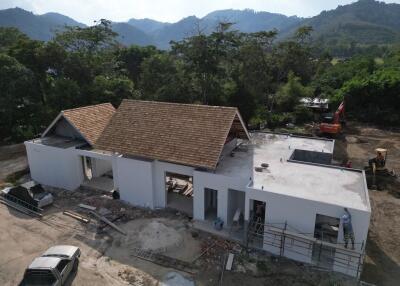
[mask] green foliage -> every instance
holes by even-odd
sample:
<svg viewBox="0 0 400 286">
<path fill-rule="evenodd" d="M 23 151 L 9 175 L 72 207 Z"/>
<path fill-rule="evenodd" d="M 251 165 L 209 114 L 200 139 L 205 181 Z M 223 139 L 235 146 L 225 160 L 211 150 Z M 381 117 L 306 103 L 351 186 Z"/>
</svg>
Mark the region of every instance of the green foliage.
<svg viewBox="0 0 400 286">
<path fill-rule="evenodd" d="M 299 103 L 299 99 L 306 97 L 311 97 L 312 93 L 311 89 L 302 85 L 300 78 L 295 76 L 291 71 L 288 77 L 288 81 L 279 88 L 276 97 L 276 101 L 277 109 L 280 111 L 292 112 Z"/>
<path fill-rule="evenodd" d="M 328 97 L 334 110 L 344 98 L 348 113 L 357 119 L 381 124 L 400 125 L 399 109 L 400 71 L 400 48 L 393 47 L 380 54 L 359 55 L 347 60 L 339 60 L 333 65 L 331 56 L 327 53 L 320 53 L 313 48 L 310 39 L 312 30 L 309 26 L 299 29 L 295 37 L 276 43 L 277 30 L 251 33 L 243 33 L 233 30 L 233 23 L 220 23 L 216 30 L 207 34 L 200 32 L 196 35 L 173 43 L 171 51 L 161 51 L 152 46 L 144 47 L 122 47 L 116 43 L 116 34 L 112 31 L 110 22 L 103 20 L 96 25 L 88 28 L 80 27 L 68 28 L 58 33 L 55 39 L 46 43 L 29 39 L 15 29 L 0 29 L 0 85 L 0 141 L 20 141 L 39 135 L 61 110 L 109 101 L 116 107 L 125 98 L 174 102 L 233 106 L 238 107 L 245 122 L 255 126 L 266 122 L 271 129 L 290 123 L 301 124 L 312 120 L 312 115 L 308 109 L 299 104 L 302 97 Z"/>
<path fill-rule="evenodd" d="M 0 27 L 0 52 L 7 52 L 9 48 L 15 45 L 20 41 L 28 40 L 28 37 L 24 34 L 20 32 L 17 28 L 9 27 Z"/>
<path fill-rule="evenodd" d="M 269 113 L 267 116 L 267 124 L 268 128 L 273 129 L 277 128 L 278 127 L 284 126 L 288 123 L 293 123 L 295 120 L 294 115 L 291 113 L 286 112 L 284 113 Z"/>
<path fill-rule="evenodd" d="M 78 26 L 67 26 L 61 31 L 57 32 L 55 38 L 55 42 L 62 46 L 66 49 L 70 51 L 79 52 L 84 52 L 93 53 L 100 50 L 110 48 L 116 44 L 115 37 L 118 35 L 111 28 L 111 22 L 102 18 L 96 25 L 88 27 L 83 28 Z"/>
<path fill-rule="evenodd" d="M 364 78 L 356 77 L 346 82 L 340 90 L 339 92 L 343 97 L 346 96 L 347 108 L 358 118 L 367 121 L 372 121 L 380 124 L 399 125 L 400 121 L 400 114 L 398 111 L 400 107 L 400 73 L 399 69 L 381 69 Z"/>
<path fill-rule="evenodd" d="M 301 124 L 312 121 L 314 116 L 313 115 L 312 111 L 308 108 L 302 105 L 299 105 L 295 106 L 293 114 L 296 120 L 296 124 Z"/>
<path fill-rule="evenodd" d="M 39 92 L 38 91 L 33 72 L 21 64 L 16 59 L 5 54 L 0 54 L 0 137 L 6 139 L 12 138 L 18 140 L 33 136 L 36 130 L 32 129 L 29 122 L 35 122 L 36 120 L 31 117 L 31 110 L 40 106 Z M 40 113 L 36 116 L 40 117 Z"/>
</svg>

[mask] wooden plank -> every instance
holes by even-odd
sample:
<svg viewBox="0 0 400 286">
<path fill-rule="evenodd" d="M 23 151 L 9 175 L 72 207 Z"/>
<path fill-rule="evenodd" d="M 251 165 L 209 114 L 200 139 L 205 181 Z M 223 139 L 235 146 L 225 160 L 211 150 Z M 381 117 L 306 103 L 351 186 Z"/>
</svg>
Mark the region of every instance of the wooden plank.
<svg viewBox="0 0 400 286">
<path fill-rule="evenodd" d="M 238 208 L 235 213 L 233 218 L 233 222 L 238 222 L 240 217 L 241 211 L 241 210 L 242 209 Z"/>
<path fill-rule="evenodd" d="M 110 226 L 116 230 L 124 235 L 127 235 L 125 231 L 124 231 L 113 223 L 103 216 L 101 216 L 95 212 L 93 211 L 89 212 L 96 217 Z"/>
<path fill-rule="evenodd" d="M 84 204 L 79 204 L 79 207 L 93 211 L 96 210 L 96 207 Z"/>
<path fill-rule="evenodd" d="M 188 196 L 192 193 L 193 189 L 192 185 L 191 187 L 190 185 L 183 194 L 183 195 Z"/>
<path fill-rule="evenodd" d="M 234 255 L 233 253 L 229 253 L 228 259 L 226 265 L 226 270 L 230 271 L 232 268 L 233 263 Z"/>
<path fill-rule="evenodd" d="M 73 212 L 69 211 L 64 211 L 63 214 L 76 219 L 82 222 L 86 223 L 90 222 L 90 219 Z"/>
</svg>

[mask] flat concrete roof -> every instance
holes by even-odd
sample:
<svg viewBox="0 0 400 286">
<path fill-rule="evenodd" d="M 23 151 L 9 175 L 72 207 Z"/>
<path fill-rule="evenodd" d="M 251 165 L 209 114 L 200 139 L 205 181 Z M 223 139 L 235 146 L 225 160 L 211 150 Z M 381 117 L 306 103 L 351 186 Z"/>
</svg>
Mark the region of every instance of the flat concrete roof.
<svg viewBox="0 0 400 286">
<path fill-rule="evenodd" d="M 295 149 L 332 153 L 334 148 L 334 140 L 329 140 L 264 133 L 253 133 L 251 141 L 243 144 L 234 151 L 234 156 L 225 156 L 220 162 L 215 173 L 228 176 L 252 178 L 253 184 L 248 187 L 260 190 L 332 204 L 366 211 L 370 210 L 364 175 L 362 171 L 305 163 L 287 162 Z M 270 165 L 261 172 L 255 171 L 255 167 L 261 167 L 262 162 Z"/>
</svg>

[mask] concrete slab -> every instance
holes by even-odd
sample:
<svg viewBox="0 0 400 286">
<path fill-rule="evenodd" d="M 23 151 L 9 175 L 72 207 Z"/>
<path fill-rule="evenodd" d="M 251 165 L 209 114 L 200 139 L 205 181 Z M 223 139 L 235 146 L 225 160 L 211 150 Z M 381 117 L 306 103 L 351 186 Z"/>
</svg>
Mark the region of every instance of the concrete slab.
<svg viewBox="0 0 400 286">
<path fill-rule="evenodd" d="M 295 149 L 329 153 L 333 153 L 334 141 L 264 133 L 254 133 L 250 143 L 243 145 L 235 152 L 233 157 L 229 156 L 224 157 L 215 173 L 233 177 L 241 176 L 245 178 L 252 178 L 249 187 L 263 191 L 267 191 L 281 194 L 296 197 L 362 210 L 369 210 L 369 203 L 363 173 L 359 171 L 308 164 L 288 162 Z M 254 167 L 260 167 L 263 163 L 268 164 L 268 168 L 263 168 L 261 172 L 256 171 Z"/>
<path fill-rule="evenodd" d="M 102 177 L 96 177 L 89 180 L 84 181 L 81 186 L 84 187 L 89 188 L 94 190 L 98 190 L 102 191 L 111 192 L 114 190 L 114 184 L 113 179 L 104 176 Z"/>
</svg>

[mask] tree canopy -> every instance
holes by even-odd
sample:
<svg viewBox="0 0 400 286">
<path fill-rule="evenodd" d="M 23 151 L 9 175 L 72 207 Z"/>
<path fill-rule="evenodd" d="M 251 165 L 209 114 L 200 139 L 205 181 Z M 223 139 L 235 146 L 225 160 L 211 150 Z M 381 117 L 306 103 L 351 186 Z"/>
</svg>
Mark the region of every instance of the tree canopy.
<svg viewBox="0 0 400 286">
<path fill-rule="evenodd" d="M 152 46 L 143 47 L 135 46 L 124 47 L 117 42 L 117 34 L 111 30 L 109 20 L 100 20 L 94 27 L 68 27 L 59 32 L 53 40 L 46 42 L 32 40 L 13 28 L 0 28 L 0 138 L 3 143 L 20 141 L 35 136 L 42 132 L 60 110 L 103 102 L 110 102 L 117 107 L 123 98 L 232 106 L 238 107 L 246 123 L 256 123 L 266 121 L 271 125 L 290 122 L 304 122 L 311 119 L 309 112 L 300 105 L 300 97 L 317 97 L 328 98 L 334 106 L 344 99 L 348 102 L 348 110 L 355 119 L 382 124 L 400 125 L 399 111 L 400 105 L 400 50 L 394 47 L 381 53 L 362 54 L 346 60 L 333 59 L 328 53 L 321 53 L 310 39 L 312 28 L 303 26 L 292 38 L 277 42 L 277 31 L 267 31 L 252 33 L 244 33 L 234 30 L 231 23 L 220 23 L 213 33 L 205 34 L 199 31 L 197 35 L 172 43 L 170 51 L 161 51 Z"/>
</svg>

